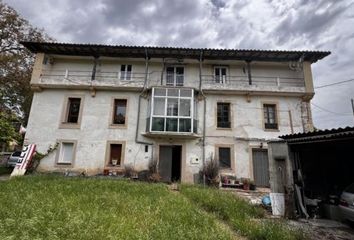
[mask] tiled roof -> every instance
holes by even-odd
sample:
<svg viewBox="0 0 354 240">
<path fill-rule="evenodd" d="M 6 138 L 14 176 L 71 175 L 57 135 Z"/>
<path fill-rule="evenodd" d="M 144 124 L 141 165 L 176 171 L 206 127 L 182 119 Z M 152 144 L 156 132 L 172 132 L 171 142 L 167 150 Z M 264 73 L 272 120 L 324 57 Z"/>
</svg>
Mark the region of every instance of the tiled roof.
<svg viewBox="0 0 354 240">
<path fill-rule="evenodd" d="M 317 140 L 322 140 L 338 138 L 342 139 L 347 138 L 353 138 L 354 140 L 354 127 L 348 127 L 350 126 L 343 128 L 330 129 L 318 130 L 306 133 L 300 133 L 285 135 L 283 135 L 278 137 L 283 139 L 287 142 L 299 142 Z"/>
<path fill-rule="evenodd" d="M 23 42 L 21 43 L 33 53 L 42 52 L 50 54 L 75 55 L 80 56 L 101 56 L 124 57 L 155 57 L 159 58 L 164 57 L 189 58 L 199 59 L 202 54 L 202 58 L 207 59 L 234 60 L 257 61 L 298 61 L 302 56 L 305 61 L 315 62 L 329 55 L 330 51 L 296 51 L 274 50 L 244 49 L 222 49 L 200 48 L 163 47 L 149 46 L 137 46 L 115 45 L 87 44 L 59 43 L 53 42 Z"/>
</svg>

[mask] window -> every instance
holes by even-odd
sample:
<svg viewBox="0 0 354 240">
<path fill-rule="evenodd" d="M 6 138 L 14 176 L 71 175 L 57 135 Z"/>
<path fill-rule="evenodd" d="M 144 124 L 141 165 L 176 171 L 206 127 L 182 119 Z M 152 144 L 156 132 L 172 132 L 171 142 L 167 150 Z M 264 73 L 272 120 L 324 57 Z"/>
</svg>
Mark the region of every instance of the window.
<svg viewBox="0 0 354 240">
<path fill-rule="evenodd" d="M 132 65 L 121 65 L 120 78 L 122 80 L 131 80 L 132 70 Z"/>
<path fill-rule="evenodd" d="M 77 98 L 69 97 L 68 100 L 67 112 L 66 123 L 78 123 L 79 119 L 80 110 L 81 98 Z"/>
<path fill-rule="evenodd" d="M 81 125 L 82 113 L 84 100 L 84 96 L 78 95 L 73 95 L 75 96 L 70 96 L 66 97 L 63 106 L 62 115 L 60 121 L 59 128 L 79 129 Z"/>
<path fill-rule="evenodd" d="M 219 166 L 221 168 L 231 168 L 231 148 L 229 147 L 220 147 L 218 148 Z"/>
<path fill-rule="evenodd" d="M 122 145 L 120 144 L 110 144 L 110 159 L 109 164 L 113 166 L 119 166 L 121 165 L 121 161 Z"/>
<path fill-rule="evenodd" d="M 217 103 L 217 128 L 231 128 L 230 113 L 230 103 Z"/>
<path fill-rule="evenodd" d="M 277 117 L 276 106 L 275 104 L 265 104 L 263 105 L 264 113 L 264 128 L 267 129 L 278 129 Z"/>
<path fill-rule="evenodd" d="M 126 116 L 127 100 L 125 99 L 114 99 L 114 103 L 113 118 L 113 124 L 125 125 L 126 121 Z"/>
<path fill-rule="evenodd" d="M 74 159 L 74 155 L 75 143 L 73 142 L 61 142 L 60 144 L 59 155 L 57 159 L 57 164 L 60 165 L 70 165 L 73 163 Z"/>
<path fill-rule="evenodd" d="M 107 142 L 106 157 L 106 166 L 109 167 L 119 167 L 123 166 L 124 158 L 124 156 L 125 142 L 119 141 L 109 141 Z"/>
<path fill-rule="evenodd" d="M 169 132 L 196 132 L 196 121 L 191 121 L 196 115 L 196 106 L 197 105 L 193 104 L 194 100 L 194 93 L 193 89 L 175 89 L 153 88 L 152 101 L 152 109 L 149 124 L 151 124 L 150 131 Z"/>
<path fill-rule="evenodd" d="M 170 66 L 166 68 L 166 85 L 169 86 L 183 86 L 184 82 L 184 67 L 178 67 Z"/>
<path fill-rule="evenodd" d="M 214 70 L 214 78 L 216 83 L 225 83 L 226 81 L 227 72 L 227 68 L 225 67 L 215 67 Z"/>
</svg>

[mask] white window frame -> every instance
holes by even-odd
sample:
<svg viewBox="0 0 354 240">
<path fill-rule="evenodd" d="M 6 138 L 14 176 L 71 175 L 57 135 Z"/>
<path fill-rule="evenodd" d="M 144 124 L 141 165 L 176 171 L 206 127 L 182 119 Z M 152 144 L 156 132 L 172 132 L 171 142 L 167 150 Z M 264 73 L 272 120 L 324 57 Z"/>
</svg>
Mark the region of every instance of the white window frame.
<svg viewBox="0 0 354 240">
<path fill-rule="evenodd" d="M 133 71 L 133 65 L 131 64 L 121 64 L 120 67 L 119 78 L 120 80 L 129 81 L 132 79 Z M 122 66 L 125 66 L 125 71 L 123 71 L 121 70 Z M 128 70 L 128 66 L 131 66 L 131 71 L 129 71 Z M 129 75 L 128 76 L 128 71 L 131 74 Z"/>
<path fill-rule="evenodd" d="M 56 162 L 56 166 L 73 166 L 75 160 L 76 152 L 77 141 L 75 140 L 58 140 L 59 146 L 59 148 L 57 154 L 55 164 Z M 63 145 L 66 144 L 72 144 L 72 151 L 71 162 L 62 161 L 64 156 L 63 153 L 64 148 Z"/>
<path fill-rule="evenodd" d="M 151 103 L 150 119 L 149 124 L 149 131 L 152 132 L 156 132 L 167 133 L 165 132 L 174 133 L 193 133 L 194 131 L 194 113 L 195 109 L 193 108 L 195 107 L 194 100 L 195 102 L 194 95 L 194 89 L 186 88 L 180 88 L 182 89 L 174 88 L 152 88 Z M 177 116 L 173 116 L 167 115 L 167 103 L 169 98 L 178 99 L 178 114 Z M 165 100 L 164 110 L 164 114 L 162 115 L 155 115 L 154 112 L 154 102 L 155 98 L 160 98 Z M 181 116 L 180 113 L 180 101 L 181 99 L 185 99 L 190 100 L 190 116 Z M 153 118 L 165 118 L 163 131 L 160 131 L 152 130 L 152 123 Z M 182 119 L 187 119 L 191 120 L 191 131 L 189 132 L 180 131 L 179 120 Z M 177 131 L 166 131 L 166 123 L 168 118 L 172 118 L 177 119 Z M 165 89 L 165 95 L 163 96 L 155 96 L 155 89 Z M 191 95 L 192 96 L 188 97 L 181 96 L 181 90 L 189 90 L 191 91 Z M 177 90 L 178 92 L 178 96 L 168 96 L 168 90 L 170 89 Z"/>
<path fill-rule="evenodd" d="M 165 72 L 166 76 L 166 86 L 171 86 L 180 87 L 184 86 L 185 71 L 185 67 L 180 65 L 168 65 L 166 68 Z M 173 84 L 168 83 L 167 80 L 167 68 L 170 68 L 168 67 L 174 68 L 173 77 Z M 183 80 L 182 85 L 178 84 L 177 83 L 177 68 L 183 68 Z"/>
<path fill-rule="evenodd" d="M 227 81 L 228 76 L 229 74 L 229 70 L 227 66 L 214 66 L 213 76 L 214 78 L 215 83 L 221 84 L 225 84 Z M 220 75 L 218 76 L 224 76 L 220 73 L 222 73 L 222 69 L 225 69 L 225 78 L 220 78 L 219 82 L 216 81 L 216 75 L 217 77 L 216 73 L 215 75 L 216 69 L 220 69 L 218 70 Z"/>
</svg>

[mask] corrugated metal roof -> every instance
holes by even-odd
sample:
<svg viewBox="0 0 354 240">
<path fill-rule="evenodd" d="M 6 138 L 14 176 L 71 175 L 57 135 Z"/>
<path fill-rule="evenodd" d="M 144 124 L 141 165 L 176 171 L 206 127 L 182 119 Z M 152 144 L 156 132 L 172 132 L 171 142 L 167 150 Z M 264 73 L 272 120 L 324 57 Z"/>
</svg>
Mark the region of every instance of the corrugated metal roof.
<svg viewBox="0 0 354 240">
<path fill-rule="evenodd" d="M 287 142 L 304 142 L 308 141 L 309 142 L 313 140 L 319 140 L 349 138 L 354 138 L 354 127 L 348 127 L 342 128 L 318 130 L 316 131 L 304 133 L 300 133 L 285 135 L 280 136 L 278 137 L 283 139 Z"/>
<path fill-rule="evenodd" d="M 194 58 L 199 59 L 201 55 L 201 51 L 204 59 L 240 60 L 267 61 L 298 61 L 302 56 L 305 61 L 315 62 L 329 55 L 330 51 L 297 51 L 275 50 L 245 49 L 222 49 L 200 48 L 163 47 L 151 46 L 137 46 L 115 45 L 89 44 L 60 43 L 54 42 L 21 42 L 24 46 L 34 53 L 41 52 L 52 54 L 87 56 L 101 56 L 124 57 L 145 57 L 147 52 L 148 57 L 166 57 L 189 58 Z"/>
</svg>

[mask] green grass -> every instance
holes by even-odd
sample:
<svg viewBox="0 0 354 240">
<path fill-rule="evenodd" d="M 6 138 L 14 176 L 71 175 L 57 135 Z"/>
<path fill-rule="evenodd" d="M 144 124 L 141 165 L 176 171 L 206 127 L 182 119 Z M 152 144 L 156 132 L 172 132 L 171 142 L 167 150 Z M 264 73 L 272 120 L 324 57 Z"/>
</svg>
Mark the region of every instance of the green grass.
<svg viewBox="0 0 354 240">
<path fill-rule="evenodd" d="M 296 231 L 291 229 L 280 220 L 261 219 L 265 217 L 265 212 L 260 208 L 249 204 L 244 200 L 237 197 L 231 193 L 221 191 L 216 189 L 206 188 L 199 186 L 181 185 L 181 193 L 194 202 L 198 206 L 215 215 L 226 222 L 236 231 L 241 235 L 248 237 L 250 239 L 261 240 L 259 239 L 276 240 L 281 239 L 286 240 L 305 239 L 306 237 L 302 232 Z"/>
<path fill-rule="evenodd" d="M 303 239 L 305 235 L 293 231 L 280 221 L 265 219 L 265 212 L 260 208 L 253 206 L 231 194 L 215 189 L 186 185 L 181 185 L 180 193 L 170 191 L 165 184 L 152 184 L 122 180 L 89 178 L 68 178 L 51 175 L 31 176 L 19 177 L 6 181 L 0 181 L 0 239 L 117 239 L 234 239 L 241 235 L 249 239 Z"/>
<path fill-rule="evenodd" d="M 230 229 L 223 227 L 215 216 L 197 207 L 183 195 L 169 191 L 166 185 L 160 184 L 152 184 L 109 179 L 77 178 L 67 178 L 55 176 L 26 176 L 0 182 L 0 239 L 127 239 L 231 239 L 235 237 Z"/>
<path fill-rule="evenodd" d="M 6 175 L 11 174 L 11 173 L 13 169 L 14 168 L 0 167 L 0 168 L 0 175 Z"/>
</svg>

